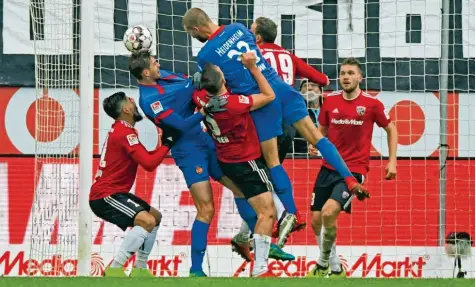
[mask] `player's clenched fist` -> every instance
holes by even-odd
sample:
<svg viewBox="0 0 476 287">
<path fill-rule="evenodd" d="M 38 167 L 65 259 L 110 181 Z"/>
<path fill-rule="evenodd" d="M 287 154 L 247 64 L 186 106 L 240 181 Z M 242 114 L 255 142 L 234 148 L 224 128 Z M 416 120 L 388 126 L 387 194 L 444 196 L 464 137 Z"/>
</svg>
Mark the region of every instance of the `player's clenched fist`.
<svg viewBox="0 0 476 287">
<path fill-rule="evenodd" d="M 254 67 L 256 66 L 257 58 L 256 54 L 257 53 L 249 51 L 251 52 L 243 53 L 241 56 L 241 60 L 244 66 L 249 69 Z"/>
</svg>

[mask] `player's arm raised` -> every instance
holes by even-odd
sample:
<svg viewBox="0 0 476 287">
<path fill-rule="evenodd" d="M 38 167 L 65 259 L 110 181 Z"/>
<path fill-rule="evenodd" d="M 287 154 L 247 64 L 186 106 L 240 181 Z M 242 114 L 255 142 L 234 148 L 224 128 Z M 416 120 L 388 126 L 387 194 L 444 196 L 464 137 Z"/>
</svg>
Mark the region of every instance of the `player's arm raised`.
<svg viewBox="0 0 476 287">
<path fill-rule="evenodd" d="M 259 87 L 261 94 L 255 94 L 251 95 L 253 105 L 250 110 L 255 110 L 260 108 L 266 105 L 271 102 L 275 99 L 275 94 L 273 90 L 259 68 L 256 65 L 257 58 L 255 53 L 251 52 L 241 54 L 241 60 L 243 64 L 250 72 L 256 81 Z"/>
<path fill-rule="evenodd" d="M 119 142 L 130 156 L 132 160 L 144 168 L 145 170 L 150 172 L 154 170 L 163 160 L 173 144 L 173 140 L 171 139 L 164 141 L 163 145 L 154 151 L 149 153 L 142 144 L 139 140 L 137 134 L 131 133 L 132 134 L 123 135 L 119 140 Z"/>
<path fill-rule="evenodd" d="M 398 140 L 398 133 L 395 125 L 391 122 L 389 117 L 385 113 L 383 104 L 378 100 L 375 110 L 374 115 L 374 119 L 378 126 L 383 128 L 387 134 L 387 141 L 389 152 L 389 161 L 385 169 L 386 174 L 385 178 L 388 180 L 394 179 L 396 176 L 397 152 Z"/>
<path fill-rule="evenodd" d="M 318 84 L 321 86 L 325 86 L 329 85 L 329 80 L 327 76 L 323 73 L 320 72 L 309 65 L 304 61 L 298 57 L 293 54 L 290 54 L 293 62 L 296 68 L 296 75 L 305 78 L 309 79 L 310 81 Z"/>
<path fill-rule="evenodd" d="M 179 114 L 175 112 L 171 109 L 161 112 L 157 114 L 152 111 L 154 122 L 158 125 L 164 124 L 169 127 L 182 132 L 186 132 L 196 125 L 200 123 L 204 119 L 206 114 L 213 113 L 225 110 L 223 107 L 227 104 L 226 99 L 216 98 L 210 100 L 207 105 L 202 108 L 198 112 L 187 118 L 184 118 Z M 147 111 L 144 112 L 148 113 Z"/>
</svg>

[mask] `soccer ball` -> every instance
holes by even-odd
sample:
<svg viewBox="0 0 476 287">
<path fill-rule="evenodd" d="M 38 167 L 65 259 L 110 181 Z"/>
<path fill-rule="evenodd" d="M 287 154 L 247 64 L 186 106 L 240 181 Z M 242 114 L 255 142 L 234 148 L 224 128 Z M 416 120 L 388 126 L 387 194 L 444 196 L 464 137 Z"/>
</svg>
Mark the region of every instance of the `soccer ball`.
<svg viewBox="0 0 476 287">
<path fill-rule="evenodd" d="M 123 41 L 126 48 L 131 52 L 142 50 L 149 50 L 152 44 L 153 40 L 152 34 L 148 28 L 144 26 L 140 25 L 135 25 L 127 30 L 124 35 Z"/>
</svg>

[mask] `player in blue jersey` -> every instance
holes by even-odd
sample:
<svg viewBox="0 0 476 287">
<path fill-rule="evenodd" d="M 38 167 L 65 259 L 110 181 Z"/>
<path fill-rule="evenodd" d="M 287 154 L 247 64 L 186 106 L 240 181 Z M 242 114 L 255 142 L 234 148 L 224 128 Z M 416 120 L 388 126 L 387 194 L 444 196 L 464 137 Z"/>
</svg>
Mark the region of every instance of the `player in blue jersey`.
<svg viewBox="0 0 476 287">
<path fill-rule="evenodd" d="M 192 264 L 190 271 L 190 276 L 205 276 L 202 268 L 203 258 L 207 243 L 207 237 L 210 223 L 214 214 L 214 209 L 211 184 L 209 180 L 210 176 L 221 183 L 233 192 L 240 216 L 246 221 L 257 221 L 256 214 L 244 197 L 240 190 L 230 179 L 223 175 L 218 163 L 214 142 L 207 133 L 203 132 L 199 122 L 204 118 L 205 110 L 194 113 L 195 107 L 192 101 L 192 97 L 194 90 L 193 80 L 184 75 L 161 70 L 158 62 L 147 50 L 130 55 L 129 62 L 129 70 L 138 80 L 140 93 L 139 104 L 145 115 L 165 132 L 172 135 L 178 134 L 179 138 L 171 150 L 172 155 L 177 165 L 183 172 L 187 185 L 190 190 L 197 209 L 197 215 L 192 227 L 192 250 L 191 254 Z M 225 105 L 226 101 L 212 101 L 212 103 L 208 102 L 206 110 L 211 113 L 225 110 L 221 106 Z M 273 248 L 269 256 L 276 259 L 294 259 L 279 248 Z"/>
<path fill-rule="evenodd" d="M 311 144 L 321 151 L 322 156 L 344 177 L 348 187 L 352 192 L 367 194 L 365 189 L 351 173 L 335 147 L 316 127 L 308 115 L 307 109 L 300 93 L 284 82 L 262 56 L 257 46 L 254 34 L 242 24 L 236 23 L 224 26 L 217 26 L 204 11 L 198 8 L 190 8 L 183 17 L 183 28 L 194 38 L 205 44 L 197 56 L 197 61 L 199 69 L 208 63 L 216 64 L 224 73 L 227 85 L 233 94 L 251 95 L 259 92 L 258 85 L 249 72 L 241 62 L 241 54 L 250 51 L 255 52 L 258 56 L 257 64 L 275 92 L 276 98 L 273 102 L 262 108 L 251 113 L 257 130 L 264 158 L 269 168 L 275 189 L 287 212 L 294 214 L 296 209 L 292 192 L 292 187 L 288 176 L 280 164 L 279 160 L 276 137 L 282 134 L 282 118 L 287 123 L 294 126 L 299 133 Z M 293 227 L 296 221 L 296 216 L 289 218 L 290 224 L 285 227 L 290 229 L 281 230 L 283 234 L 287 234 Z M 278 244 L 283 244 L 286 239 L 280 234 Z"/>
</svg>

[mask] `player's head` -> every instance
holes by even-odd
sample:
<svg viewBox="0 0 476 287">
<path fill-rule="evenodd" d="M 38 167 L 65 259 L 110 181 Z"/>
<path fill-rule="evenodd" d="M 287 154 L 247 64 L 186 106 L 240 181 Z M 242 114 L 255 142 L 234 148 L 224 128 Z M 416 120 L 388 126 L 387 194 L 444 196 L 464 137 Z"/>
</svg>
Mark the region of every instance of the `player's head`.
<svg viewBox="0 0 476 287">
<path fill-rule="evenodd" d="M 219 95 L 226 91 L 225 80 L 223 73 L 219 67 L 212 64 L 207 64 L 203 69 L 200 83 L 201 87 L 207 91 L 211 95 Z"/>
<path fill-rule="evenodd" d="M 277 36 L 277 27 L 278 27 L 276 23 L 270 19 L 265 17 L 258 17 L 252 25 L 251 27 L 251 31 L 255 34 L 257 43 L 259 44 L 266 43 L 274 43 Z"/>
<path fill-rule="evenodd" d="M 345 59 L 341 65 L 340 70 L 339 77 L 339 81 L 342 88 L 346 93 L 352 93 L 355 89 L 359 88 L 359 85 L 362 79 L 362 75 L 360 62 L 356 59 L 352 57 Z"/>
<path fill-rule="evenodd" d="M 211 26 L 215 26 L 213 22 L 207 14 L 206 12 L 199 8 L 190 8 L 185 14 L 183 18 L 183 25 L 186 32 L 192 37 L 198 40 L 203 43 L 205 43 L 213 32 L 211 30 Z"/>
<path fill-rule="evenodd" d="M 151 56 L 150 52 L 146 50 L 142 50 L 133 53 L 129 58 L 128 63 L 129 70 L 134 77 L 140 82 L 145 80 L 154 81 L 160 78 L 159 64 L 155 57 Z"/>
<path fill-rule="evenodd" d="M 117 92 L 104 99 L 103 104 L 103 108 L 107 115 L 116 120 L 126 120 L 130 122 L 134 123 L 142 120 L 143 116 L 139 112 L 135 102 L 132 98 L 126 96 L 125 92 Z"/>
</svg>

